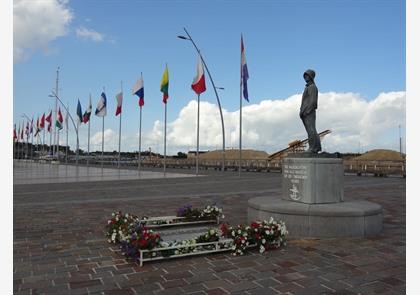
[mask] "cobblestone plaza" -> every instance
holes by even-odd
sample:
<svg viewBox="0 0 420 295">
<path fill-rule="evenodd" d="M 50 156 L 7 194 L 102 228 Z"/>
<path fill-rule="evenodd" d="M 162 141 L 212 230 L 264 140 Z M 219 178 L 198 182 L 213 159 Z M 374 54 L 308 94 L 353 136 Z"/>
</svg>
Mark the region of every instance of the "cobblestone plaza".
<svg viewBox="0 0 420 295">
<path fill-rule="evenodd" d="M 198 178 L 187 170 L 167 170 L 166 179 L 161 171 L 143 171 L 93 168 L 14 162 L 14 175 L 13 250 L 14 254 L 14 294 L 260 294 L 405 294 L 406 224 L 406 184 L 404 178 L 361 177 L 348 175 L 344 177 L 344 199 L 349 200 L 367 200 L 383 205 L 384 222 L 382 234 L 365 238 L 290 239 L 286 247 L 260 254 L 254 249 L 244 256 L 236 257 L 228 253 L 152 262 L 140 267 L 120 254 L 116 245 L 108 244 L 104 234 L 104 227 L 112 211 L 119 210 L 142 216 L 172 215 L 180 207 L 186 204 L 201 206 L 215 203 L 223 208 L 227 221 L 231 224 L 247 223 L 247 199 L 260 196 L 280 196 L 282 191 L 280 173 L 259 173 L 243 172 L 241 178 L 234 172 L 205 171 Z"/>
</svg>

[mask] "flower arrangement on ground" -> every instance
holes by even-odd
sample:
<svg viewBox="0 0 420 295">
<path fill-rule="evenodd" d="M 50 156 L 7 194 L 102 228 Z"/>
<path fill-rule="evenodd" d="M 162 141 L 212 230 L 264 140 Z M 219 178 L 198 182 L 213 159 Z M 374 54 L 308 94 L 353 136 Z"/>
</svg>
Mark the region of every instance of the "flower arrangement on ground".
<svg viewBox="0 0 420 295">
<path fill-rule="evenodd" d="M 186 205 L 178 209 L 177 214 L 178 217 L 184 217 L 186 221 L 208 220 L 215 220 L 218 218 L 224 218 L 223 212 L 222 208 L 220 208 L 215 205 L 209 205 L 205 207 L 202 209 L 194 208 L 193 209 L 191 205 Z"/>
<path fill-rule="evenodd" d="M 119 243 L 123 254 L 137 261 L 140 257 L 140 250 L 149 250 L 147 251 L 142 251 L 143 258 L 166 257 L 191 253 L 231 248 L 233 255 L 243 255 L 248 247 L 257 246 L 260 253 L 263 253 L 276 245 L 279 246 L 286 244 L 287 231 L 285 223 L 281 221 L 276 221 L 272 218 L 268 221 L 257 221 L 253 222 L 249 225 L 243 225 L 231 226 L 227 224 L 222 224 L 220 230 L 211 228 L 203 234 L 191 239 L 180 241 L 163 241 L 160 234 L 145 226 L 144 221 L 133 215 L 119 211 L 112 213 L 112 217 L 108 221 L 106 227 L 106 234 L 109 243 Z M 222 210 L 214 206 L 207 206 L 200 212 L 199 218 L 217 218 L 222 215 Z M 181 213 L 187 216 L 189 211 L 195 214 L 196 211 L 189 206 L 184 206 Z M 228 240 L 221 239 L 223 237 Z"/>
<path fill-rule="evenodd" d="M 236 255 L 243 255 L 247 246 L 255 244 L 258 248 L 260 253 L 263 253 L 271 247 L 273 247 L 275 242 L 277 242 L 278 246 L 285 245 L 288 232 L 285 223 L 282 221 L 277 222 L 272 218 L 268 221 L 253 221 L 250 226 L 238 225 L 234 227 L 223 223 L 221 227 L 222 236 L 233 239 L 234 242 L 232 246 L 233 254 Z"/>
<path fill-rule="evenodd" d="M 116 243 L 124 241 L 128 236 L 135 228 L 138 224 L 140 220 L 137 216 L 129 214 L 128 213 L 124 214 L 120 211 L 116 211 L 111 214 L 111 219 L 107 220 L 106 231 L 106 235 L 108 239 L 108 242 L 112 243 Z"/>
</svg>

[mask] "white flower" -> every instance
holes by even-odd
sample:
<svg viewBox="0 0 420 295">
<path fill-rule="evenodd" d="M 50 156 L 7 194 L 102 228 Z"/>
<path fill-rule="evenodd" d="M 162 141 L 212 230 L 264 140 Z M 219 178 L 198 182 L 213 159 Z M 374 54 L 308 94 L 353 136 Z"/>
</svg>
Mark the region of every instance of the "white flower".
<svg viewBox="0 0 420 295">
<path fill-rule="evenodd" d="M 111 220 L 108 220 L 108 224 L 112 223 L 111 222 Z"/>
<path fill-rule="evenodd" d="M 156 256 L 156 252 L 152 252 L 152 257 L 155 257 Z"/>
<path fill-rule="evenodd" d="M 214 233 L 216 232 L 212 229 L 208 232 L 212 235 L 216 234 Z"/>
<path fill-rule="evenodd" d="M 239 228 L 238 233 L 239 234 L 241 234 L 241 230 Z"/>
<path fill-rule="evenodd" d="M 242 240 L 241 243 L 244 244 L 245 242 L 245 240 Z"/>
<path fill-rule="evenodd" d="M 176 249 L 174 252 L 175 255 L 178 255 L 179 253 L 178 249 L 177 251 Z"/>
<path fill-rule="evenodd" d="M 266 242 L 266 240 L 264 239 L 262 239 L 262 244 L 265 244 Z"/>
<path fill-rule="evenodd" d="M 269 235 L 270 233 L 267 229 L 265 232 L 266 235 Z"/>
<path fill-rule="evenodd" d="M 115 213 L 113 211 L 112 216 L 113 217 L 115 217 Z"/>
<path fill-rule="evenodd" d="M 269 223 L 273 223 L 274 220 L 273 217 L 270 217 Z"/>
<path fill-rule="evenodd" d="M 233 235 L 231 236 L 235 236 L 235 231 L 233 230 L 231 234 Z"/>
</svg>

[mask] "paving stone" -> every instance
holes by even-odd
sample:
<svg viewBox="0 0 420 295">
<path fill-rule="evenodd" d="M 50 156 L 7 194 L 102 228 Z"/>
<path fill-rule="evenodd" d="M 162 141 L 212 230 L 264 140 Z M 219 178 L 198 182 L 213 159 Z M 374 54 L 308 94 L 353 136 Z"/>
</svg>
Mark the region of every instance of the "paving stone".
<svg viewBox="0 0 420 295">
<path fill-rule="evenodd" d="M 215 289 L 210 289 L 206 291 L 206 294 L 211 295 L 217 295 L 230 294 L 224 290 L 220 288 L 213 288 Z"/>
<path fill-rule="evenodd" d="M 199 292 L 205 290 L 207 290 L 202 283 L 196 283 L 194 284 L 188 284 L 181 287 L 182 290 L 187 294 Z"/>
<path fill-rule="evenodd" d="M 93 280 L 83 281 L 74 281 L 69 283 L 71 289 L 74 289 L 87 287 L 96 285 L 100 285 L 102 284 L 101 280 L 97 279 Z"/>
<path fill-rule="evenodd" d="M 264 288 L 259 288 L 246 291 L 246 294 L 255 295 L 271 295 L 280 294 L 280 291 L 278 291 L 272 288 L 268 287 L 262 287 Z"/>
<path fill-rule="evenodd" d="M 208 176 L 197 178 L 126 180 L 78 183 L 77 187 L 70 183 L 61 183 L 14 185 L 14 217 L 13 221 L 14 241 L 14 292 L 18 294 L 36 294 L 44 290 L 54 294 L 82 294 L 103 292 L 149 294 L 159 290 L 181 290 L 183 294 L 189 293 L 204 294 L 211 290 L 241 294 L 268 294 L 272 291 L 285 294 L 309 294 L 323 290 L 324 294 L 335 294 L 354 295 L 356 291 L 362 294 L 405 294 L 405 246 L 405 179 L 344 176 L 345 199 L 364 200 L 379 203 L 384 209 L 384 229 L 380 235 L 365 238 L 323 239 L 311 239 L 289 240 L 287 247 L 260 254 L 256 251 L 250 251 L 247 255 L 236 257 L 229 253 L 147 263 L 142 267 L 123 257 L 116 245 L 108 244 L 104 236 L 104 226 L 111 213 L 115 210 L 150 216 L 170 215 L 184 204 L 191 203 L 194 207 L 215 203 L 223 207 L 227 221 L 231 224 L 245 223 L 247 218 L 247 199 L 258 196 L 280 196 L 282 190 L 277 173 L 245 173 L 239 180 L 236 175 L 213 172 Z"/>
</svg>

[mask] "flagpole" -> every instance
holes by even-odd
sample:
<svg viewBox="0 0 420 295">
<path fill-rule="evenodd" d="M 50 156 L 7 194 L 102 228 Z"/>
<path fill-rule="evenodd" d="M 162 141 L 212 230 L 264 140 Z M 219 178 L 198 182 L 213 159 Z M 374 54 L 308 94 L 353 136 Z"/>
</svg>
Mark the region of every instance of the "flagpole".
<svg viewBox="0 0 420 295">
<path fill-rule="evenodd" d="M 120 164 L 121 158 L 120 154 L 121 146 L 121 128 L 122 112 L 122 100 L 121 102 L 121 111 L 119 115 L 120 118 L 119 123 L 119 141 L 118 158 L 118 167 L 120 170 Z M 121 80 L 121 93 L 123 96 L 123 83 Z"/>
<path fill-rule="evenodd" d="M 200 115 L 200 94 L 198 94 L 197 97 L 198 106 L 197 109 L 197 139 L 196 156 L 196 176 L 198 176 L 199 168 L 199 133 Z"/>
<path fill-rule="evenodd" d="M 240 63 L 240 117 L 239 124 L 240 122 L 239 134 L 239 170 L 238 168 L 239 173 L 239 177 L 241 177 L 242 163 L 242 86 L 243 88 L 242 81 L 242 77 L 243 73 L 242 72 L 242 54 L 241 52 Z"/>
<path fill-rule="evenodd" d="M 60 129 L 57 128 L 57 143 L 56 154 L 58 162 L 59 164 L 60 162 L 59 153 L 59 149 L 60 145 L 59 138 Z"/>
<path fill-rule="evenodd" d="M 50 149 L 49 151 L 51 154 L 53 146 L 52 145 L 52 130 L 50 130 L 49 134 L 50 132 Z M 51 161 L 50 162 L 51 164 Z"/>
<path fill-rule="evenodd" d="M 88 129 L 88 149 L 87 166 L 89 167 L 90 150 L 90 121 L 91 121 L 89 116 Z M 91 92 L 89 95 L 90 100 L 89 101 L 89 106 L 91 106 Z"/>
<path fill-rule="evenodd" d="M 33 161 L 33 136 L 34 138 L 33 129 L 33 121 L 32 119 L 31 126 L 31 131 L 32 129 L 31 136 L 31 158 Z"/>
<path fill-rule="evenodd" d="M 45 124 L 44 122 L 43 135 L 42 150 L 43 156 L 45 152 Z"/>
<path fill-rule="evenodd" d="M 67 112 L 66 117 L 66 165 L 68 162 L 68 128 L 69 130 L 68 125 L 68 111 Z M 69 108 L 69 104 L 67 104 L 67 110 L 70 109 Z"/>
<path fill-rule="evenodd" d="M 60 67 L 58 66 L 56 73 L 56 90 L 55 92 L 58 97 L 58 89 L 59 73 Z M 54 143 L 57 143 L 58 141 L 58 133 L 56 125 L 54 123 Z M 55 121 L 57 121 L 58 105 L 58 100 L 56 97 L 55 102 Z M 55 155 L 55 151 L 58 149 L 58 145 L 55 149 L 53 146 L 53 159 Z M 53 120 L 52 121 L 53 123 Z"/>
<path fill-rule="evenodd" d="M 167 103 L 165 103 L 165 119 L 164 136 L 164 175 L 166 178 L 166 140 L 167 124 Z"/>
<path fill-rule="evenodd" d="M 142 108 L 140 105 L 140 112 L 139 110 L 140 115 L 139 132 L 139 149 L 138 168 L 140 171 L 141 165 L 141 137 L 142 121 Z"/>
<path fill-rule="evenodd" d="M 102 118 L 102 148 L 101 159 L 101 163 L 102 173 L 103 171 L 103 166 L 104 150 L 104 115 Z"/>
<path fill-rule="evenodd" d="M 104 164 L 103 166 L 104 156 L 104 117 L 106 116 L 102 116 L 103 120 L 102 121 L 102 150 L 101 159 L 101 163 L 102 175 L 103 173 L 103 168 Z M 105 87 L 103 87 L 103 91 L 105 94 Z"/>
</svg>

